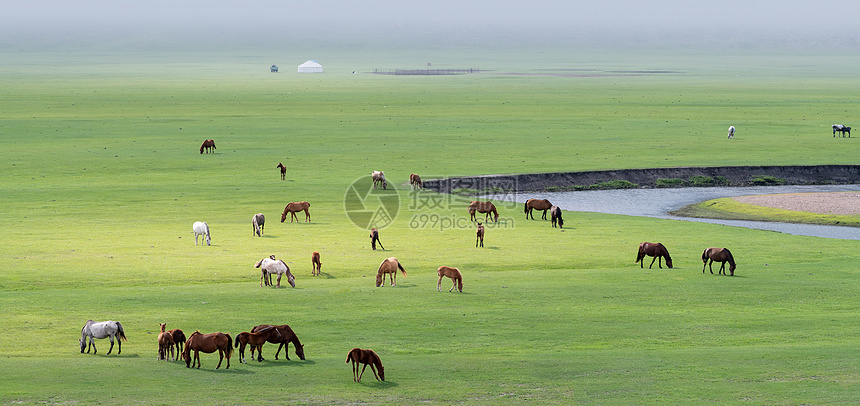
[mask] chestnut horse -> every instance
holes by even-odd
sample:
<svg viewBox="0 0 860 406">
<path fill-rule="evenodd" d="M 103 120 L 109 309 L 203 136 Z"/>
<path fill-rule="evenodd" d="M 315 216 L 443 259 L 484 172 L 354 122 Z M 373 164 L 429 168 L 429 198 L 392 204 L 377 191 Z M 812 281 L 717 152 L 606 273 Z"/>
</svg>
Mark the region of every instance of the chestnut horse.
<svg viewBox="0 0 860 406">
<path fill-rule="evenodd" d="M 469 204 L 470 221 L 476 221 L 476 212 L 481 213 L 486 213 L 485 220 L 487 222 L 491 212 L 494 216 L 494 221 L 498 221 L 499 215 L 493 203 L 488 201 L 487 202 L 473 201 Z"/>
<path fill-rule="evenodd" d="M 644 268 L 644 259 L 646 255 L 654 258 L 649 266 L 649 270 L 653 265 L 654 261 L 659 259 L 658 265 L 662 270 L 662 258 L 665 258 L 668 268 L 673 268 L 672 261 L 667 249 L 660 243 L 643 242 L 639 245 L 637 257 L 634 263 L 639 262 L 640 264 L 640 268 Z"/>
<path fill-rule="evenodd" d="M 256 262 L 254 268 L 261 268 L 261 283 L 260 285 L 262 288 L 265 281 L 266 286 L 272 286 L 271 278 L 271 274 L 277 274 L 277 284 L 276 288 L 280 288 L 280 282 L 283 275 L 286 274 L 288 283 L 293 287 L 295 287 L 295 277 L 291 273 L 289 267 L 281 260 L 277 260 L 274 255 L 270 255 L 268 258 L 264 258 Z"/>
<path fill-rule="evenodd" d="M 524 205 L 524 211 L 527 220 L 530 216 L 534 220 L 533 214 L 533 210 L 543 210 L 542 220 L 546 220 L 547 211 L 553 206 L 547 199 L 528 199 Z"/>
<path fill-rule="evenodd" d="M 184 333 L 181 329 L 173 329 L 168 331 L 171 335 L 174 341 L 175 347 L 176 360 L 178 360 L 183 349 L 184 344 L 186 340 L 186 337 Z"/>
<path fill-rule="evenodd" d="M 476 247 L 478 247 L 480 242 L 480 247 L 484 247 L 483 243 L 485 231 L 484 227 L 481 222 L 477 224 L 476 237 Z"/>
<path fill-rule="evenodd" d="M 255 326 L 250 332 L 256 332 L 269 327 L 273 327 L 278 330 L 279 335 L 274 335 L 270 334 L 268 337 L 268 342 L 275 344 L 280 344 L 275 355 L 275 360 L 277 360 L 279 352 L 283 349 L 285 350 L 285 355 L 287 360 L 290 360 L 288 353 L 288 346 L 291 342 L 294 345 L 296 354 L 301 360 L 305 360 L 303 346 L 292 329 L 287 325 L 277 325 L 266 324 Z"/>
<path fill-rule="evenodd" d="M 405 278 L 407 275 L 403 267 L 395 257 L 391 257 L 382 261 L 379 267 L 378 272 L 376 278 L 376 287 L 384 286 L 384 278 L 386 274 L 389 274 L 391 283 L 391 287 L 396 285 L 396 273 L 399 268 Z"/>
<path fill-rule="evenodd" d="M 372 171 L 371 175 L 373 182 L 373 188 L 376 189 L 378 184 L 379 185 L 384 189 L 387 189 L 387 181 L 386 181 L 384 173 L 380 171 Z"/>
<path fill-rule="evenodd" d="M 372 249 L 376 251 L 376 244 L 379 243 L 380 247 L 385 251 L 384 247 L 379 239 L 379 234 L 377 229 L 376 228 L 372 228 L 369 236 L 371 239 Z"/>
<path fill-rule="evenodd" d="M 279 164 L 275 167 L 280 169 L 280 172 L 281 180 L 285 180 L 286 168 L 283 164 L 279 162 Z"/>
<path fill-rule="evenodd" d="M 250 345 L 251 358 L 254 359 L 254 351 L 256 350 L 258 354 L 257 362 L 260 362 L 264 360 L 262 357 L 262 347 L 267 341 L 270 335 L 276 335 L 280 337 L 279 331 L 271 326 L 270 327 L 264 328 L 256 332 L 242 332 L 237 335 L 235 342 L 235 347 L 239 349 L 239 359 L 240 363 L 247 363 L 244 352 L 246 346 Z"/>
<path fill-rule="evenodd" d="M 557 206 L 553 205 L 550 209 L 552 227 L 555 228 L 557 224 L 559 228 L 563 228 L 563 222 L 562 213 L 561 209 Z"/>
<path fill-rule="evenodd" d="M 719 262 L 722 264 L 717 274 L 725 274 L 725 266 L 727 261 L 730 265 L 729 270 L 731 276 L 733 276 L 736 266 L 734 259 L 730 251 L 726 248 L 719 248 L 712 247 L 705 249 L 702 255 L 702 260 L 705 265 L 703 267 L 703 274 L 705 271 L 705 266 L 709 267 L 711 275 L 713 271 L 711 267 L 713 262 Z"/>
<path fill-rule="evenodd" d="M 317 250 L 312 253 L 312 276 L 318 276 L 321 272 L 321 267 L 320 254 Z"/>
<path fill-rule="evenodd" d="M 291 224 L 294 218 L 298 223 L 298 219 L 296 213 L 301 211 L 305 211 L 306 218 L 305 222 L 309 222 L 310 218 L 309 209 L 310 203 L 305 201 L 299 202 L 291 202 L 287 204 L 282 214 L 281 219 L 282 224 L 286 219 L 287 213 L 291 213 Z"/>
<path fill-rule="evenodd" d="M 367 349 L 354 348 L 347 354 L 346 363 L 352 362 L 354 381 L 359 383 L 367 366 L 370 365 L 376 379 L 381 381 L 385 381 L 384 374 L 384 368 L 379 357 L 373 350 Z M 359 373 L 358 369 L 359 363 L 364 365 Z"/>
<path fill-rule="evenodd" d="M 166 325 L 165 323 L 160 323 L 160 332 L 158 338 L 159 349 L 158 352 L 158 360 L 162 360 L 169 361 L 171 357 L 174 357 L 174 346 L 175 342 L 170 332 L 165 331 Z M 178 357 L 179 353 L 175 353 L 175 357 Z"/>
<path fill-rule="evenodd" d="M 258 237 L 262 236 L 265 223 L 265 216 L 261 213 L 256 213 L 252 218 L 252 224 L 253 230 L 252 237 L 255 233 Z"/>
<path fill-rule="evenodd" d="M 203 154 L 205 149 L 206 153 L 210 153 L 210 152 L 214 153 L 214 149 L 217 149 L 215 145 L 214 140 L 210 139 L 208 139 L 203 142 L 200 148 L 200 154 Z"/>
<path fill-rule="evenodd" d="M 202 334 L 197 330 L 187 339 L 182 355 L 183 360 L 185 360 L 187 369 L 193 367 L 191 351 L 194 351 L 193 361 L 199 370 L 200 366 L 199 352 L 210 353 L 219 352 L 219 362 L 215 369 L 219 369 L 224 358 L 226 355 L 227 361 L 227 365 L 225 369 L 229 369 L 230 365 L 230 359 L 233 353 L 233 341 L 231 335 L 219 332 L 208 334 Z"/>
<path fill-rule="evenodd" d="M 458 268 L 449 267 L 445 266 L 440 266 L 437 270 L 438 279 L 437 286 L 437 291 L 442 291 L 441 284 L 443 276 L 451 278 L 453 282 L 453 284 L 449 292 L 453 291 L 454 288 L 457 288 L 461 293 L 463 288 L 462 277 L 461 273 Z"/>
<path fill-rule="evenodd" d="M 409 178 L 410 184 L 413 189 L 419 189 L 423 188 L 423 184 L 421 179 L 419 175 L 412 173 Z"/>
</svg>

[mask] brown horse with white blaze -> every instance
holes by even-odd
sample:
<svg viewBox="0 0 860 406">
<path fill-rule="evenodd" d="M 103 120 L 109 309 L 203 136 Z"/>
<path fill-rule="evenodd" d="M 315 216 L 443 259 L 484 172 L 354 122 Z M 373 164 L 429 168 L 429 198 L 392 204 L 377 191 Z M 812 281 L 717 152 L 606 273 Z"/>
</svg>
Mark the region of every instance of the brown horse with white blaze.
<svg viewBox="0 0 860 406">
<path fill-rule="evenodd" d="M 524 205 L 524 211 L 527 220 L 530 216 L 533 221 L 534 219 L 533 214 L 533 210 L 539 210 L 543 211 L 542 220 L 547 220 L 547 212 L 553 205 L 546 199 L 528 199 Z"/>
<path fill-rule="evenodd" d="M 231 335 L 219 332 L 208 334 L 202 334 L 197 330 L 187 339 L 182 355 L 183 360 L 185 360 L 187 368 L 193 368 L 195 362 L 198 370 L 200 366 L 199 352 L 210 353 L 219 352 L 219 362 L 215 369 L 219 369 L 225 356 L 227 359 L 227 365 L 225 369 L 229 369 L 230 365 L 230 359 L 233 353 L 233 341 Z M 191 356 L 191 351 L 194 351 L 194 357 Z"/>
<path fill-rule="evenodd" d="M 396 286 L 396 271 L 399 269 L 405 278 L 407 274 L 398 260 L 394 256 L 381 261 L 376 278 L 376 287 L 380 287 L 384 285 L 384 278 L 387 273 L 390 277 L 390 286 Z"/>
<path fill-rule="evenodd" d="M 462 275 L 458 268 L 451 267 L 445 266 L 440 266 L 437 270 L 438 279 L 437 286 L 437 291 L 442 291 L 441 283 L 443 277 L 447 277 L 452 278 L 453 284 L 449 292 L 456 288 L 462 293 L 463 284 L 462 279 Z"/>
<path fill-rule="evenodd" d="M 282 214 L 281 219 L 282 224 L 286 220 L 287 214 L 290 213 L 291 215 L 291 224 L 294 218 L 297 223 L 299 221 L 296 214 L 298 212 L 304 211 L 306 216 L 305 222 L 310 222 L 310 216 L 309 211 L 310 203 L 306 201 L 302 201 L 300 202 L 291 202 L 287 204 Z"/>
<path fill-rule="evenodd" d="M 210 139 L 208 139 L 203 142 L 200 148 L 200 154 L 204 154 L 204 150 L 208 153 L 214 153 L 214 150 L 217 149 L 215 145 L 214 140 Z"/>
<path fill-rule="evenodd" d="M 469 206 L 468 209 L 470 216 L 471 221 L 476 221 L 476 213 L 485 213 L 485 221 L 488 221 L 491 212 L 494 216 L 494 221 L 498 221 L 499 215 L 493 203 L 489 201 L 484 202 L 476 201 L 472 201 Z"/>
<path fill-rule="evenodd" d="M 637 257 L 634 263 L 639 262 L 640 264 L 640 268 L 644 268 L 644 259 L 646 255 L 654 258 L 649 266 L 649 270 L 653 265 L 654 261 L 658 261 L 658 265 L 662 270 L 662 258 L 665 258 L 668 268 L 673 268 L 672 261 L 668 251 L 662 243 L 656 243 L 644 242 L 639 245 Z"/>
<path fill-rule="evenodd" d="M 730 251 L 726 248 L 721 248 L 711 247 L 704 250 L 702 255 L 703 267 L 703 274 L 705 271 L 705 267 L 709 267 L 711 275 L 713 274 L 712 265 L 713 262 L 720 262 L 721 266 L 717 274 L 725 274 L 725 266 L 728 261 L 730 276 L 733 276 L 736 268 L 736 264 Z"/>
<path fill-rule="evenodd" d="M 384 368 L 378 355 L 372 349 L 367 349 L 353 348 L 348 354 L 345 363 L 352 363 L 354 378 L 354 382 L 360 382 L 364 372 L 369 364 L 370 365 L 376 379 L 381 381 L 385 381 L 384 372 Z M 363 364 L 360 374 L 358 370 L 359 364 Z"/>
</svg>

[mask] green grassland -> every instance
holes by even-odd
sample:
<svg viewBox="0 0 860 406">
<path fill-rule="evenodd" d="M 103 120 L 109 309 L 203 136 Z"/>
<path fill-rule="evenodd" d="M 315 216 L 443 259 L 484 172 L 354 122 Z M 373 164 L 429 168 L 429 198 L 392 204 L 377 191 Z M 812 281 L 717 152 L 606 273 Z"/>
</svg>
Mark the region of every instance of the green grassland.
<svg viewBox="0 0 860 406">
<path fill-rule="evenodd" d="M 826 55 L 673 56 L 668 54 L 554 53 L 513 60 L 506 54 L 460 55 L 468 66 L 492 71 L 464 76 L 400 77 L 368 74 L 375 68 L 418 67 L 425 60 L 405 52 L 368 62 L 359 53 L 332 53 L 323 75 L 267 72 L 272 59 L 257 55 L 9 55 L 0 70 L 0 298 L 5 334 L 0 335 L 0 402 L 7 404 L 240 404 L 523 404 L 852 404 L 860 390 L 858 280 L 859 243 L 681 221 L 574 212 L 565 213 L 565 230 L 552 229 L 547 221 L 524 220 L 521 207 L 498 201 L 504 226 L 488 227 L 484 249 L 474 247 L 475 233 L 466 213 L 467 198 L 408 191 L 407 178 L 412 171 L 426 178 L 462 175 L 710 165 L 855 164 L 857 139 L 831 138 L 830 123 L 849 121 L 857 111 L 860 80 L 850 68 L 857 58 L 845 57 L 836 64 Z M 234 355 L 230 369 L 215 370 L 218 356 L 201 354 L 201 370 L 155 360 L 159 322 L 187 331 L 239 333 L 261 323 L 289 323 L 305 345 L 307 360 L 274 360 L 274 345 L 264 346 L 265 363 L 240 364 Z M 394 223 L 380 231 L 386 251 L 371 251 L 367 231 L 351 223 L 343 202 L 348 186 L 373 170 L 383 170 L 399 192 L 400 209 Z M 99 355 L 79 354 L 79 329 L 89 319 L 122 321 L 129 338 L 120 354 L 107 355 L 108 341 L 98 340 Z M 374 349 L 383 358 L 387 381 L 352 382 L 345 354 L 355 346 Z M 254 262 L 271 253 L 286 261 L 296 276 L 296 288 L 261 288 Z M 700 253 L 708 246 L 730 246 L 739 265 L 734 278 L 701 273 Z M 642 269 L 633 262 L 640 241 L 662 241 L 672 253 L 675 269 Z M 408 273 L 395 287 L 374 288 L 375 268 L 388 256 L 398 257 Z M 458 266 L 464 274 L 464 294 L 435 291 L 436 267 Z M 286 202 L 311 201 L 311 223 L 277 222 Z M 191 223 L 206 220 L 212 231 L 212 246 L 194 246 Z M 251 237 L 251 215 L 262 211 L 268 222 L 263 238 Z M 310 253 L 322 253 L 322 276 L 311 277 Z M 215 154 L 198 154 L 201 141 L 215 138 Z M 585 69 L 600 75 L 570 77 L 571 69 Z M 279 181 L 277 162 L 287 165 L 287 181 Z M 738 128 L 734 141 L 724 137 L 729 124 Z M 671 73 L 612 73 L 621 70 Z"/>
<path fill-rule="evenodd" d="M 764 207 L 741 203 L 730 198 L 720 198 L 689 205 L 671 213 L 675 215 L 705 218 L 714 218 L 734 220 L 769 221 L 812 224 L 860 227 L 860 215 L 839 215 L 804 212 Z"/>
</svg>

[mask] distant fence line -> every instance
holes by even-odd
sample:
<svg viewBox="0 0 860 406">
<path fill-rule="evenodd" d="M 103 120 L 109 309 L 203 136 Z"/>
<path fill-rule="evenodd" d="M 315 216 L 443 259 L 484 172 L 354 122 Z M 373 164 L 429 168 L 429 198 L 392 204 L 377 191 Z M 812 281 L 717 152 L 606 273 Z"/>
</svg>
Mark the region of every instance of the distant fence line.
<svg viewBox="0 0 860 406">
<path fill-rule="evenodd" d="M 483 70 L 470 68 L 468 69 L 374 69 L 373 73 L 383 75 L 459 75 L 475 73 L 479 73 Z"/>
</svg>

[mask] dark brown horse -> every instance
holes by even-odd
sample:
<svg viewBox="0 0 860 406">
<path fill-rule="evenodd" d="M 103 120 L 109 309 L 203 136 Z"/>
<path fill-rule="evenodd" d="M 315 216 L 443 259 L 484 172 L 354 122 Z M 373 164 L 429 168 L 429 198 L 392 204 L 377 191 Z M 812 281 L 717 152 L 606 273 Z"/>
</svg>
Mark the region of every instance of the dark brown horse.
<svg viewBox="0 0 860 406">
<path fill-rule="evenodd" d="M 726 248 L 720 248 L 710 247 L 703 251 L 702 260 L 704 264 L 703 269 L 703 274 L 705 271 L 705 267 L 709 268 L 712 275 L 713 271 L 711 267 L 713 262 L 720 262 L 721 266 L 718 273 L 721 274 L 725 274 L 725 268 L 726 262 L 728 262 L 730 275 L 733 276 L 736 266 L 734 259 L 730 251 Z"/>
<path fill-rule="evenodd" d="M 376 278 L 376 287 L 384 286 L 384 279 L 386 274 L 390 275 L 391 286 L 396 286 L 396 273 L 399 268 L 405 278 L 407 274 L 402 266 L 399 262 L 395 257 L 391 257 L 382 261 L 379 267 L 378 272 Z"/>
<path fill-rule="evenodd" d="M 186 340 L 186 337 L 184 333 L 181 329 L 173 329 L 168 331 L 171 335 L 174 341 L 175 346 L 176 360 L 178 360 L 183 350 L 183 347 Z"/>
<path fill-rule="evenodd" d="M 654 261 L 659 259 L 658 265 L 662 270 L 662 258 L 665 258 L 668 268 L 673 268 L 672 261 L 667 249 L 660 243 L 643 242 L 639 245 L 637 257 L 634 263 L 639 262 L 640 264 L 640 268 L 644 268 L 644 259 L 646 255 L 654 258 L 649 266 L 649 270 L 653 265 Z"/>
<path fill-rule="evenodd" d="M 563 224 L 564 222 L 562 217 L 562 213 L 561 209 L 557 206 L 553 205 L 550 209 L 552 227 L 555 228 L 557 224 L 559 228 L 563 228 Z"/>
<path fill-rule="evenodd" d="M 412 173 L 409 178 L 411 187 L 414 189 L 419 189 L 423 188 L 423 184 L 421 179 L 419 175 Z"/>
<path fill-rule="evenodd" d="M 354 348 L 347 354 L 346 363 L 352 362 L 354 377 L 354 381 L 360 383 L 363 374 L 367 366 L 370 365 L 376 379 L 381 381 L 385 381 L 384 374 L 384 368 L 378 355 L 373 350 L 367 349 Z M 360 374 L 358 370 L 359 364 L 364 364 Z"/>
<path fill-rule="evenodd" d="M 480 242 L 480 247 L 484 247 L 483 243 L 485 231 L 484 227 L 481 222 L 477 224 L 476 237 L 476 247 L 478 247 Z"/>
<path fill-rule="evenodd" d="M 276 325 L 266 324 L 255 326 L 250 332 L 258 332 L 262 329 L 273 327 L 278 331 L 279 335 L 270 334 L 267 339 L 269 343 L 280 344 L 276 352 L 275 359 L 276 361 L 278 358 L 279 353 L 283 348 L 285 351 L 286 360 L 290 360 L 288 353 L 288 346 L 290 342 L 294 345 L 296 354 L 301 360 L 305 360 L 303 346 L 292 329 L 287 325 Z"/>
<path fill-rule="evenodd" d="M 384 247 L 379 239 L 379 234 L 377 229 L 376 228 L 372 228 L 369 236 L 371 239 L 372 249 L 376 251 L 376 244 L 378 243 L 383 250 L 385 250 Z"/>
<path fill-rule="evenodd" d="M 533 214 L 533 210 L 539 210 L 543 211 L 542 217 L 543 221 L 547 219 L 547 212 L 553 205 L 546 199 L 528 199 L 524 205 L 524 211 L 527 220 L 530 216 L 534 220 Z"/>
<path fill-rule="evenodd" d="M 318 276 L 321 272 L 321 266 L 320 253 L 316 251 L 315 250 L 312 254 L 312 276 Z"/>
<path fill-rule="evenodd" d="M 294 218 L 298 223 L 298 219 L 296 213 L 301 211 L 305 211 L 306 218 L 305 222 L 309 222 L 310 218 L 309 209 L 310 203 L 305 201 L 299 202 L 292 202 L 287 204 L 282 214 L 281 218 L 281 222 L 285 221 L 287 216 L 287 212 L 291 214 L 291 224 Z"/>
<path fill-rule="evenodd" d="M 470 218 L 472 221 L 476 221 L 476 212 L 481 213 L 486 213 L 485 220 L 487 222 L 491 212 L 494 216 L 494 221 L 498 221 L 499 215 L 493 203 L 488 201 L 487 202 L 473 201 L 470 204 L 468 209 L 470 214 Z"/>
<path fill-rule="evenodd" d="M 178 353 L 174 354 L 174 345 L 175 343 L 171 333 L 166 331 L 165 332 L 166 323 L 160 323 L 160 332 L 158 336 L 158 342 L 159 346 L 158 355 L 158 360 L 162 360 L 169 361 L 171 357 L 178 357 Z"/>
<path fill-rule="evenodd" d="M 194 331 L 185 343 L 185 348 L 182 354 L 182 358 L 186 361 L 186 368 L 193 367 L 191 351 L 194 351 L 193 361 L 199 370 L 200 366 L 199 352 L 210 353 L 219 352 L 219 362 L 215 369 L 219 369 L 225 355 L 227 359 L 227 365 L 225 369 L 229 369 L 230 363 L 230 359 L 233 353 L 233 341 L 231 335 L 219 332 L 208 334 L 202 334 L 198 331 Z"/>
<path fill-rule="evenodd" d="M 451 278 L 453 282 L 453 284 L 449 292 L 453 291 L 454 288 L 457 288 L 459 292 L 462 292 L 463 284 L 462 279 L 462 275 L 458 268 L 451 267 L 445 266 L 440 266 L 437 270 L 438 279 L 437 286 L 437 291 L 442 291 L 441 284 L 443 276 Z"/>
<path fill-rule="evenodd" d="M 272 326 L 259 329 L 257 332 L 243 332 L 238 334 L 235 341 L 235 347 L 239 349 L 239 359 L 240 363 L 247 363 L 244 352 L 246 346 L 250 345 L 251 358 L 254 359 L 254 351 L 256 350 L 258 354 L 257 362 L 263 361 L 261 348 L 267 341 L 270 336 L 275 336 L 280 339 L 280 332 Z"/>
<path fill-rule="evenodd" d="M 214 140 L 210 139 L 208 139 L 203 142 L 200 148 L 200 154 L 203 154 L 205 149 L 206 153 L 210 153 L 210 152 L 214 153 L 214 149 L 217 149 L 215 145 Z"/>
<path fill-rule="evenodd" d="M 279 162 L 279 164 L 275 167 L 280 169 L 280 172 L 281 180 L 285 180 L 286 168 L 283 164 Z"/>
</svg>

